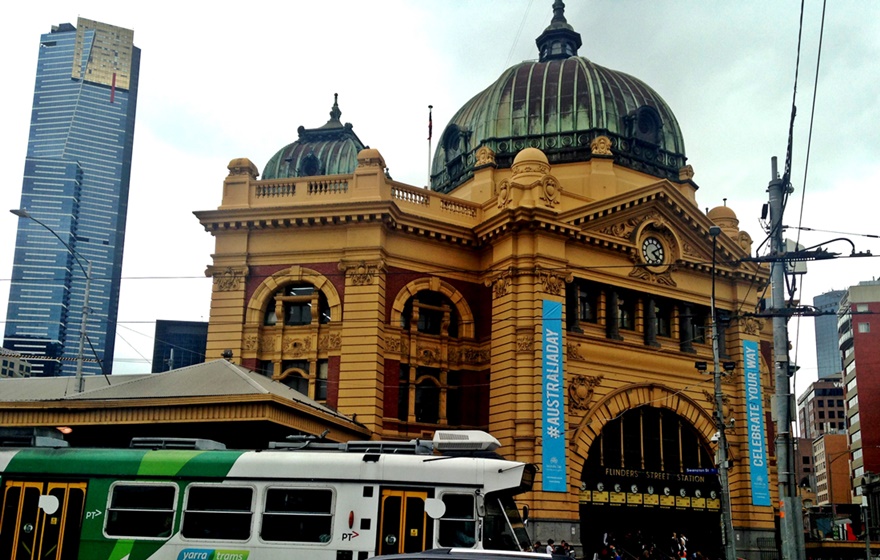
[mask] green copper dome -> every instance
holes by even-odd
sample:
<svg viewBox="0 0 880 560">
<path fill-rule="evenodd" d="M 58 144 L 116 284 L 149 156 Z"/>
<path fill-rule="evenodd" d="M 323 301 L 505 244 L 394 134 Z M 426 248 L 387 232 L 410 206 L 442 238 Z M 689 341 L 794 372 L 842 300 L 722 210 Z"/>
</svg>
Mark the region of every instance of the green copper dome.
<svg viewBox="0 0 880 560">
<path fill-rule="evenodd" d="M 334 95 L 334 103 L 330 113 L 330 119 L 324 126 L 314 129 L 298 128 L 299 139 L 279 150 L 269 161 L 263 171 L 262 179 L 278 179 L 292 177 L 341 174 L 352 174 L 357 166 L 357 154 L 366 147 L 353 131 L 350 123 L 343 124 L 339 119 L 341 112 L 338 106 L 336 93 Z"/>
<path fill-rule="evenodd" d="M 509 168 L 517 152 L 528 147 L 542 149 L 551 164 L 585 161 L 592 157 L 590 145 L 597 136 L 607 136 L 612 142 L 611 150 L 616 163 L 662 178 L 678 181 L 680 168 L 686 164 L 684 141 L 674 114 L 660 96 L 643 82 L 629 75 L 600 66 L 576 54 L 582 39 L 565 20 L 563 2 L 555 0 L 552 24 L 536 39 L 541 59 L 521 63 L 509 68 L 491 85 L 468 101 L 453 117 L 441 136 L 432 163 L 432 190 L 448 192 L 472 176 L 478 147 L 484 145 L 494 151 L 497 167 Z"/>
</svg>

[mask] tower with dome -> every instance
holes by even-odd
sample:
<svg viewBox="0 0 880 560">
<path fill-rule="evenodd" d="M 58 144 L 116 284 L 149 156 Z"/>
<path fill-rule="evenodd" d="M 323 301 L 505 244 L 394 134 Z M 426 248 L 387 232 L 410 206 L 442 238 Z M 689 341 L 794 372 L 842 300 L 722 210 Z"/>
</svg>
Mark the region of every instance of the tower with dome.
<svg viewBox="0 0 880 560">
<path fill-rule="evenodd" d="M 266 164 L 262 171 L 246 157 L 231 160 L 218 208 L 195 213 L 217 244 L 206 273 L 214 278 L 208 340 L 209 360 L 231 350 L 232 360 L 287 385 L 367 426 L 377 439 L 425 438 L 440 428 L 483 429 L 501 440 L 503 456 L 539 465 L 535 488 L 518 503 L 529 510 L 528 530 L 533 539 L 566 538 L 581 556 L 593 556 L 607 534 L 615 534 L 624 549 L 625 534 L 638 531 L 664 545 L 673 532 L 687 533 L 689 551 L 720 554 L 720 487 L 715 472 L 715 404 L 711 379 L 694 365 L 713 362 L 712 337 L 716 326 L 721 358 L 736 365 L 723 379 L 724 417 L 734 422 L 728 431 L 732 519 L 739 556 L 759 559 L 762 542 L 774 538 L 775 483 L 773 469 L 758 472 L 752 459 L 759 449 L 769 465 L 773 458 L 772 437 L 748 421 L 769 416 L 772 388 L 771 324 L 751 316 L 769 279 L 768 270 L 748 260 L 753 241 L 726 204 L 704 211 L 698 204 L 694 169 L 687 163 L 682 132 L 670 107 L 643 81 L 580 57 L 581 37 L 566 20 L 562 1 L 556 0 L 551 23 L 537 39 L 538 60 L 516 64 L 464 104 L 443 129 L 433 158 L 429 190 L 392 180 L 381 146 L 369 149 L 340 118 L 345 98 L 334 98 L 329 120 L 322 128 L 304 129 Z M 747 386 L 745 348 L 758 348 L 751 378 L 757 385 Z M 721 227 L 713 261 L 712 226 Z M 718 321 L 711 322 L 713 279 Z"/>
</svg>

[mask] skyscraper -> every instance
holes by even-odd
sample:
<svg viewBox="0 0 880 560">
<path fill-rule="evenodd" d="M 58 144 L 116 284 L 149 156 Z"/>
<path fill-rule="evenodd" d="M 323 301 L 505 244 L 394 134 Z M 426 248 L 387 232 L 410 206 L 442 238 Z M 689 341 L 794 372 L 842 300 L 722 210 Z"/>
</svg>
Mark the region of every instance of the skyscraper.
<svg viewBox="0 0 880 560">
<path fill-rule="evenodd" d="M 822 294 L 813 298 L 813 304 L 822 314 L 815 317 L 815 331 L 818 378 L 822 379 L 834 377 L 842 371 L 842 364 L 838 338 L 838 327 L 837 314 L 841 300 L 846 294 L 846 290 L 834 290 Z"/>
<path fill-rule="evenodd" d="M 55 26 L 40 38 L 34 98 L 20 205 L 27 213 L 53 231 L 49 231 L 34 220 L 21 217 L 17 236 L 4 341 L 5 347 L 31 357 L 33 376 L 71 375 L 75 372 L 83 311 L 87 313 L 84 374 L 109 372 L 113 357 L 127 209 L 140 57 L 140 50 L 133 45 L 133 31 L 79 17 L 76 27 L 68 23 Z M 91 281 L 87 290 L 89 264 Z"/>
</svg>

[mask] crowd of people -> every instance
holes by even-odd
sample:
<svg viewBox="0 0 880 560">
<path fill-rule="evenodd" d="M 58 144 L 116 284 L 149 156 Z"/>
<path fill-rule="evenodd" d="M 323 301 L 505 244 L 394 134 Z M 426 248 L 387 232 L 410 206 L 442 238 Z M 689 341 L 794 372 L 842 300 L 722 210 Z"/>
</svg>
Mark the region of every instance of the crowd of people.
<svg viewBox="0 0 880 560">
<path fill-rule="evenodd" d="M 558 544 L 552 538 L 547 541 L 546 546 L 541 543 L 541 541 L 536 541 L 533 546 L 533 550 L 536 552 L 544 552 L 556 556 L 564 556 L 570 558 L 574 558 L 575 556 L 574 550 L 565 540 L 561 540 Z"/>
<path fill-rule="evenodd" d="M 669 538 L 656 538 L 644 535 L 641 531 L 634 532 L 627 533 L 622 539 L 618 539 L 612 532 L 605 533 L 598 551 L 593 555 L 593 560 L 670 560 L 674 559 L 689 560 L 707 560 L 701 551 L 688 550 L 688 539 L 683 533 L 673 532 Z"/>
</svg>

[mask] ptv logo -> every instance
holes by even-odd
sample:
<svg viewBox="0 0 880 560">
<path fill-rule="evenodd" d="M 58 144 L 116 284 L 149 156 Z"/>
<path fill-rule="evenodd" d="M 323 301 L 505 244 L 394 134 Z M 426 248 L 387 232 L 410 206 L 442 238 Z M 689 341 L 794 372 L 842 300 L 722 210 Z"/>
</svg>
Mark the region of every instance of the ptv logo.
<svg viewBox="0 0 880 560">
<path fill-rule="evenodd" d="M 350 532 L 342 533 L 342 537 L 341 540 L 344 541 L 350 541 L 359 536 L 359 532 L 354 531 Z"/>
</svg>

